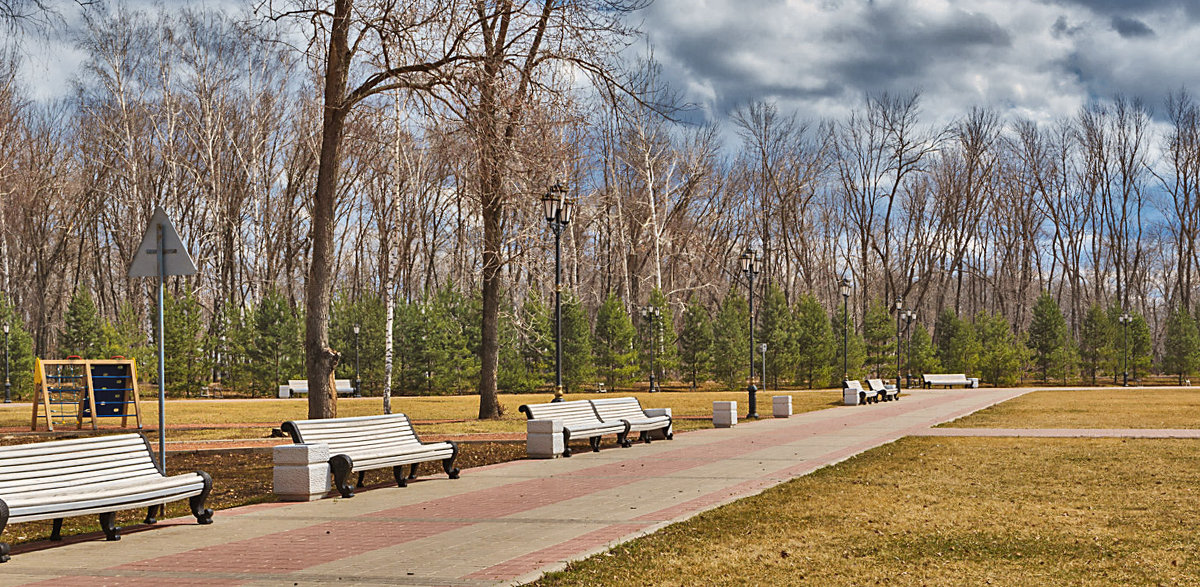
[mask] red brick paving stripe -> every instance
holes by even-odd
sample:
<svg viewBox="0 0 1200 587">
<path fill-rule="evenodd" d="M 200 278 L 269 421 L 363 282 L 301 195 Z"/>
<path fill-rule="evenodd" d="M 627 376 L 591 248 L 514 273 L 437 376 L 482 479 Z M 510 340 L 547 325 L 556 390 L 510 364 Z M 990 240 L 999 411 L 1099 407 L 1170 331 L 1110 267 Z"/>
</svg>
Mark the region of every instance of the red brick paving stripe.
<svg viewBox="0 0 1200 587">
<path fill-rule="evenodd" d="M 293 572 L 434 535 L 469 525 L 465 523 L 437 522 L 412 522 L 368 521 L 360 519 L 324 523 L 221 545 L 216 545 L 113 567 L 114 570 L 205 573 L 217 570 L 230 573 L 280 573 Z"/>
<path fill-rule="evenodd" d="M 526 554 L 461 577 L 462 579 L 499 580 L 509 579 L 533 572 L 551 563 L 568 560 L 608 544 L 630 534 L 643 530 L 651 524 L 625 523 L 611 525 L 568 540 L 559 544 Z"/>
<path fill-rule="evenodd" d="M 96 585 L 108 587 L 160 587 L 164 586 L 175 587 L 211 587 L 234 586 L 244 584 L 244 580 L 222 580 L 209 577 L 195 578 L 153 577 L 131 577 L 125 576 L 117 577 L 97 575 L 81 575 L 77 576 L 65 576 L 35 583 L 26 584 L 26 587 L 60 586 L 67 587 L 76 587 L 80 585 Z"/>
</svg>

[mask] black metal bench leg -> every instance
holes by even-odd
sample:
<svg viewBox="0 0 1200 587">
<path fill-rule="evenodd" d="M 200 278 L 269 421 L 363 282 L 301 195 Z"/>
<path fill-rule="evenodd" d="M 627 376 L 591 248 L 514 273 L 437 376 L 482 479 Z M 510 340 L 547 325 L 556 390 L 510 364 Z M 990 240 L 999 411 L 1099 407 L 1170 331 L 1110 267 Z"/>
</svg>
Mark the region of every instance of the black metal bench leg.
<svg viewBox="0 0 1200 587">
<path fill-rule="evenodd" d="M 407 479 L 404 473 L 404 465 L 397 465 L 392 468 L 394 478 L 399 488 L 400 487 L 407 487 Z"/>
<path fill-rule="evenodd" d="M 201 493 L 195 496 L 189 497 L 189 503 L 190 509 L 198 524 L 205 525 L 212 523 L 212 519 L 213 511 L 205 507 L 206 502 L 211 492 L 213 483 L 210 475 L 203 471 L 197 471 L 198 475 L 202 476 L 204 482 L 204 486 Z M 160 508 L 159 512 L 161 516 L 163 506 L 159 506 Z"/>
<path fill-rule="evenodd" d="M 452 447 L 453 451 L 450 457 L 442 460 L 442 467 L 450 479 L 458 479 L 460 471 L 454 464 L 459 452 L 458 444 L 452 441 L 450 443 Z"/>
<path fill-rule="evenodd" d="M 662 430 L 664 437 L 668 440 L 673 440 L 673 432 L 671 429 L 671 424 L 666 425 Z"/>
<path fill-rule="evenodd" d="M 633 444 L 628 438 L 627 433 L 617 433 L 617 441 L 618 445 L 624 448 L 628 448 Z M 593 441 L 592 445 L 593 451 L 598 451 L 598 446 L 600 439 L 599 437 L 593 437 L 590 441 Z"/>
<path fill-rule="evenodd" d="M 357 478 L 356 488 L 364 488 L 364 483 L 365 471 L 360 471 L 358 474 L 358 480 Z"/>
<path fill-rule="evenodd" d="M 120 528 L 115 525 L 115 512 L 107 512 L 99 514 L 99 518 L 100 524 L 108 541 L 116 541 L 120 540 Z"/>
<path fill-rule="evenodd" d="M 410 472 L 408 476 L 409 479 L 416 479 L 418 475 L 418 471 L 419 463 L 412 463 L 410 467 Z"/>
<path fill-rule="evenodd" d="M 154 505 L 148 506 L 146 516 L 142 523 L 146 524 L 153 524 L 157 523 L 159 517 L 163 515 L 162 512 L 163 504 Z"/>
<path fill-rule="evenodd" d="M 53 521 L 52 532 L 49 538 L 52 541 L 62 541 L 61 531 L 63 523 L 63 518 L 55 518 Z"/>
<path fill-rule="evenodd" d="M 639 438 L 643 443 L 647 444 L 651 444 L 651 439 L 648 431 L 641 431 L 639 434 Z"/>
<path fill-rule="evenodd" d="M 563 431 L 564 447 L 564 451 L 561 455 L 568 458 L 572 456 L 572 452 L 570 446 L 571 435 L 569 431 L 564 429 Z"/>
<path fill-rule="evenodd" d="M 337 489 L 343 498 L 349 498 L 354 496 L 354 490 L 349 481 L 352 472 L 353 464 L 348 455 L 340 454 L 330 458 L 329 463 L 331 469 L 334 475 L 334 482 Z"/>
<path fill-rule="evenodd" d="M 9 518 L 9 509 L 6 503 L 0 498 L 0 533 L 2 533 L 6 526 Z M 0 541 L 0 563 L 6 562 L 10 559 L 9 555 L 10 551 L 10 546 L 6 543 Z"/>
<path fill-rule="evenodd" d="M 591 437 L 589 440 L 590 445 L 593 452 L 600 452 L 600 437 Z"/>
</svg>

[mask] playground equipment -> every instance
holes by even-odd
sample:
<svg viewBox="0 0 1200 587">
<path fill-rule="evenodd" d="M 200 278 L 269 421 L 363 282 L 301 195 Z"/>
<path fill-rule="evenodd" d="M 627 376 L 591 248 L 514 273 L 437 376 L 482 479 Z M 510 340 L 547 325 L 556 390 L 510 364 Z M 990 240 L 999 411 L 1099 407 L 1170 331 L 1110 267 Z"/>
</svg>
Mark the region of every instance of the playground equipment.
<svg viewBox="0 0 1200 587">
<path fill-rule="evenodd" d="M 92 430 L 98 430 L 98 418 L 121 418 L 120 428 L 128 428 L 130 416 L 134 418 L 137 429 L 142 427 L 136 365 L 132 359 L 117 358 L 104 360 L 87 360 L 74 357 L 62 360 L 37 360 L 35 367 L 35 397 L 32 410 L 31 430 L 37 431 L 40 409 L 48 431 L 54 431 L 56 424 L 64 426 L 74 421 L 77 429 L 82 429 L 85 418 L 90 418 Z"/>
</svg>

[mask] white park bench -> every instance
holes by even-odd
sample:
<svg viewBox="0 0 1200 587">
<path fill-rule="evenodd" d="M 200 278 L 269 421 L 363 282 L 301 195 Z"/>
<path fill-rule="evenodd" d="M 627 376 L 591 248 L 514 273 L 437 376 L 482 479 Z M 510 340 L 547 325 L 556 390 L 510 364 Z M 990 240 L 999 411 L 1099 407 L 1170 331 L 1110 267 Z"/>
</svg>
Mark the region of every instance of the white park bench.
<svg viewBox="0 0 1200 587">
<path fill-rule="evenodd" d="M 881 397 L 883 401 L 899 400 L 899 390 L 895 385 L 889 384 L 880 379 L 868 379 L 868 383 L 869 389 L 876 392 Z"/>
<path fill-rule="evenodd" d="M 673 439 L 672 418 L 664 409 L 644 410 L 641 406 L 639 400 L 634 397 L 623 397 L 589 400 L 602 421 L 609 422 L 626 421 L 629 425 L 629 432 L 638 432 L 640 441 L 651 443 L 650 431 L 661 431 L 662 436 L 667 439 Z M 626 439 L 627 445 L 629 441 L 627 434 Z"/>
<path fill-rule="evenodd" d="M 287 385 L 283 385 L 279 386 L 278 393 L 278 398 L 287 398 L 297 395 L 307 395 L 309 390 L 307 378 L 297 380 L 289 380 Z M 336 393 L 340 396 L 350 396 L 354 394 L 354 388 L 351 380 L 347 379 L 334 379 Z"/>
<path fill-rule="evenodd" d="M 608 434 L 616 434 L 619 445 L 629 447 L 627 437 L 631 423 L 624 421 L 607 422 L 601 419 L 590 401 L 586 400 L 577 400 L 552 403 L 522 405 L 518 409 L 527 415 L 527 428 L 537 428 L 540 424 L 545 423 L 556 428 L 561 426 L 561 435 L 563 443 L 563 457 L 571 457 L 569 442 L 573 438 L 588 438 L 593 452 L 598 452 L 601 436 Z"/>
<path fill-rule="evenodd" d="M 845 405 L 856 405 L 870 403 L 877 403 L 879 400 L 878 393 L 872 390 L 864 389 L 859 381 L 855 380 L 848 380 L 843 382 L 843 399 Z"/>
<path fill-rule="evenodd" d="M 187 473 L 168 477 L 161 474 L 153 460 L 149 443 L 141 434 L 133 433 L 0 447 L 0 532 L 10 523 L 53 519 L 51 540 L 60 540 L 62 523 L 65 517 L 97 514 L 107 540 L 120 540 L 120 528 L 115 526 L 115 511 L 147 507 L 146 524 L 156 523 L 166 502 L 189 498 L 192 513 L 200 524 L 211 524 L 213 511 L 204 506 L 212 487 L 212 478 L 204 472 Z M 9 560 L 10 545 L 0 542 L 0 563 Z"/>
<path fill-rule="evenodd" d="M 391 467 L 396 483 L 401 487 L 407 486 L 407 479 L 415 479 L 419 463 L 440 460 L 444 470 L 451 479 L 459 478 L 459 470 L 453 466 L 458 453 L 457 444 L 451 441 L 426 443 L 419 440 L 407 416 L 402 414 L 290 421 L 282 423 L 281 429 L 289 434 L 295 444 L 326 444 L 329 450 L 329 463 L 337 490 L 344 498 L 352 497 L 354 492 L 349 480 L 353 472 L 359 472 L 356 487 L 362 487 L 364 473 L 368 470 Z M 404 465 L 411 465 L 410 471 L 406 478 L 403 470 Z"/>
<path fill-rule="evenodd" d="M 948 386 L 960 385 L 973 388 L 978 386 L 978 378 L 969 378 L 962 374 L 924 374 L 923 379 L 924 387 L 929 388 L 935 385 L 950 387 Z"/>
</svg>

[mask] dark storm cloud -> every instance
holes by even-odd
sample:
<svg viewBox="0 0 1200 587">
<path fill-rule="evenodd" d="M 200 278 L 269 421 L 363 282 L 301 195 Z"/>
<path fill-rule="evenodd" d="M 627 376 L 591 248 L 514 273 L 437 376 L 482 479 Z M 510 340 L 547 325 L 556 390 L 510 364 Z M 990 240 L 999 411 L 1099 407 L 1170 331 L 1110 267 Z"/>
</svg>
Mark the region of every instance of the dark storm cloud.
<svg viewBox="0 0 1200 587">
<path fill-rule="evenodd" d="M 805 118 L 839 117 L 861 104 L 866 93 L 921 91 L 925 111 L 940 122 L 951 120 L 978 105 L 989 105 L 1019 116 L 1045 120 L 1074 114 L 1090 99 L 1108 99 L 1119 93 L 1158 106 L 1166 93 L 1184 86 L 1200 93 L 1200 70 L 1192 67 L 1194 47 L 1200 44 L 1200 13 L 1200 1 L 1150 0 L 1143 2 L 1108 0 L 881 0 L 657 0 L 645 14 L 645 26 L 667 79 L 711 120 L 724 120 L 732 109 L 751 100 L 771 100 Z"/>
<path fill-rule="evenodd" d="M 1114 15 L 1111 22 L 1112 29 L 1125 38 L 1151 37 L 1156 34 L 1150 27 L 1140 20 L 1133 18 L 1116 15 Z"/>
</svg>

